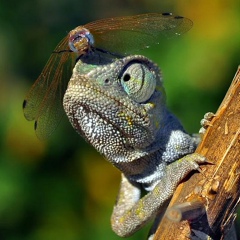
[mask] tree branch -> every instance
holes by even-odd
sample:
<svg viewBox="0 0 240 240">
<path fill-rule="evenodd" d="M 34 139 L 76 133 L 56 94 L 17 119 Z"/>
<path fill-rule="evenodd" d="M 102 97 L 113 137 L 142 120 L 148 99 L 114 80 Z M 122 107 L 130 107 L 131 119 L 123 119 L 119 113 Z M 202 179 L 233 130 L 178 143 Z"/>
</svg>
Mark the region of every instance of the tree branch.
<svg viewBox="0 0 240 240">
<path fill-rule="evenodd" d="M 207 235 L 214 239 L 226 239 L 226 234 L 231 227 L 236 217 L 235 211 L 240 200 L 240 115 L 240 66 L 225 97 L 216 114 L 211 121 L 196 152 L 207 157 L 212 164 L 201 165 L 202 173 L 195 173 L 190 176 L 188 180 L 180 184 L 177 189 L 161 222 L 155 235 L 154 240 L 165 239 L 197 239 L 192 236 L 198 236 L 198 239 L 206 239 Z M 182 205 L 177 205 L 181 203 L 185 203 Z"/>
</svg>

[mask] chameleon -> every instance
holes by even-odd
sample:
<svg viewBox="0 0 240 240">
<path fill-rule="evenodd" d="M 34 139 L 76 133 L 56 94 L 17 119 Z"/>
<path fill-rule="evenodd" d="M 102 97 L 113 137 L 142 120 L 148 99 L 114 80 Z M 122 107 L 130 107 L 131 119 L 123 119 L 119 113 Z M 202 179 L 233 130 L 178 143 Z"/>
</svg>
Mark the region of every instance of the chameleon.
<svg viewBox="0 0 240 240">
<path fill-rule="evenodd" d="M 168 109 L 166 103 L 166 97 L 160 68 L 148 58 L 140 55 L 131 55 L 119 57 L 105 53 L 98 54 L 93 52 L 79 57 L 74 69 L 63 99 L 63 106 L 67 116 L 74 129 L 112 164 L 121 171 L 121 181 L 118 195 L 111 218 L 111 225 L 114 232 L 121 237 L 129 237 L 151 220 L 156 219 L 147 239 L 152 239 L 155 231 L 168 202 L 177 186 L 192 170 L 199 170 L 199 164 L 206 162 L 205 157 L 199 155 L 194 152 L 200 140 L 197 136 L 192 136 L 186 132 L 178 119 Z"/>
<path fill-rule="evenodd" d="M 34 128 L 39 139 L 44 139 L 49 136 L 57 125 L 62 115 L 62 105 L 74 129 L 82 136 L 121 172 L 121 180 L 120 189 L 111 219 L 112 228 L 119 236 L 124 237 L 130 236 L 152 219 L 156 219 L 149 236 L 149 240 L 153 237 L 154 231 L 169 200 L 178 184 L 193 170 L 199 170 L 199 164 L 206 161 L 204 157 L 194 153 L 200 138 L 189 135 L 178 120 L 168 109 L 166 105 L 166 98 L 160 68 L 149 59 L 140 55 L 130 55 L 136 50 L 148 47 L 152 44 L 159 43 L 160 37 L 176 37 L 189 30 L 192 26 L 192 20 L 169 13 L 150 13 L 132 16 L 120 17 L 98 20 L 75 28 L 57 45 L 42 72 L 30 90 L 23 103 L 24 116 L 28 120 L 34 120 Z M 75 65 L 75 54 L 78 58 Z"/>
</svg>

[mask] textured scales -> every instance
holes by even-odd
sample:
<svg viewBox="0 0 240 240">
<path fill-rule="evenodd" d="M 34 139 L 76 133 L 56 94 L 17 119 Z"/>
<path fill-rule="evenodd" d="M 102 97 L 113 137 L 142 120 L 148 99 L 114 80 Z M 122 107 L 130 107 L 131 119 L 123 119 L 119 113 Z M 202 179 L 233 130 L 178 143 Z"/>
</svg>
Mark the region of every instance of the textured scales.
<svg viewBox="0 0 240 240">
<path fill-rule="evenodd" d="M 186 133 L 178 120 L 167 108 L 165 104 L 165 95 L 160 70 L 154 63 L 145 57 L 139 55 L 117 58 L 107 54 L 93 53 L 80 58 L 75 67 L 65 95 L 63 103 L 65 111 L 73 127 L 79 133 L 114 165 L 122 172 L 122 179 L 118 199 L 113 211 L 111 222 L 113 230 L 120 236 L 129 236 L 135 232 L 151 219 L 160 213 L 164 205 L 172 195 L 179 182 L 191 171 L 198 168 L 198 163 L 205 162 L 204 158 L 196 154 L 186 155 L 194 152 L 197 145 L 197 140 Z M 149 192 L 141 198 L 142 188 Z"/>
</svg>

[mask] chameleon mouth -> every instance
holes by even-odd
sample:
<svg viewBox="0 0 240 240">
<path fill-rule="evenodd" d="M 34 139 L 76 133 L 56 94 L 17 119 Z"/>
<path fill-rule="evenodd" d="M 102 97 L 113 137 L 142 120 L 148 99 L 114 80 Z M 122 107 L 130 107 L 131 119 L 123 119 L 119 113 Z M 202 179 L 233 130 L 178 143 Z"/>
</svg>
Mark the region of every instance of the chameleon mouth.
<svg viewBox="0 0 240 240">
<path fill-rule="evenodd" d="M 85 140 L 91 144 L 102 154 L 109 159 L 111 159 L 117 156 L 117 161 L 121 161 L 126 162 L 126 157 L 123 157 L 125 151 L 128 149 L 128 151 L 136 151 L 130 140 L 135 137 L 131 135 L 118 126 L 116 122 L 113 121 L 109 118 L 105 116 L 103 112 L 100 112 L 90 106 L 84 104 L 80 104 L 76 107 L 78 109 L 76 113 L 73 117 L 74 120 L 72 124 L 77 131 Z"/>
<path fill-rule="evenodd" d="M 80 105 L 82 109 L 82 113 L 83 111 L 86 115 L 86 116 L 91 114 L 92 115 L 96 117 L 91 119 L 93 119 L 94 126 L 97 126 L 95 125 L 97 121 L 97 120 L 101 119 L 101 120 L 104 124 L 104 125 L 108 126 L 112 126 L 112 128 L 116 130 L 124 139 L 131 138 L 132 136 L 125 131 L 120 127 L 119 126 L 116 122 L 117 121 L 113 121 L 103 113 L 99 111 L 96 110 L 96 109 L 83 104 L 81 105 L 80 103 Z"/>
</svg>

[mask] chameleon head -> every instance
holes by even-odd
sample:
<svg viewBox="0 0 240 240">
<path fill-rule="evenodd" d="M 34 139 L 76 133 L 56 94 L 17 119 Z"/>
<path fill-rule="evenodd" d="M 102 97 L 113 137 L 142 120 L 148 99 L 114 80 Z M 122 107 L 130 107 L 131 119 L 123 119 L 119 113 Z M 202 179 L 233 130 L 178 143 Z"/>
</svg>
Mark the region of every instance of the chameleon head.
<svg viewBox="0 0 240 240">
<path fill-rule="evenodd" d="M 99 54 L 84 55 L 77 63 L 74 69 L 65 94 L 63 103 L 65 111 L 73 127 L 89 142 L 112 163 L 129 162 L 148 154 L 148 149 L 154 150 L 156 135 L 161 125 L 161 120 L 162 112 L 165 111 L 165 95 L 158 67 L 145 57 L 141 56 L 130 56 L 118 59 L 100 56 Z"/>
<path fill-rule="evenodd" d="M 89 31 L 89 30 L 81 26 L 80 26 L 70 31 L 69 36 L 69 46 L 70 50 L 79 54 L 80 56 L 82 53 L 86 53 L 94 44 L 94 40 L 93 36 Z"/>
</svg>

